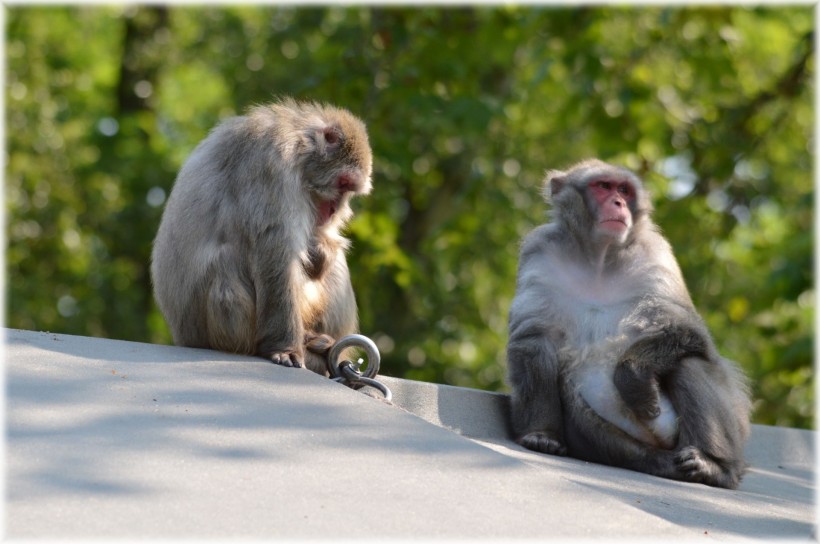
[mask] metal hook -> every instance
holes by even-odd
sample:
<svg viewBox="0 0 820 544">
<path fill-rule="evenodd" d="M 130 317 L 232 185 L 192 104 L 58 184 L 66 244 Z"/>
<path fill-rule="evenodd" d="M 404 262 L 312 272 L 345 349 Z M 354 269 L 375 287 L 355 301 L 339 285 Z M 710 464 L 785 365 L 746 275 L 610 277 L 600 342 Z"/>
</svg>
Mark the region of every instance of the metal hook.
<svg viewBox="0 0 820 544">
<path fill-rule="evenodd" d="M 327 362 L 328 369 L 333 380 L 343 382 L 353 388 L 366 385 L 377 389 L 383 394 L 386 401 L 390 402 L 393 394 L 387 386 L 375 380 L 380 364 L 380 355 L 377 347 L 373 341 L 365 336 L 353 333 L 338 340 L 331 349 L 328 355 Z M 354 363 L 348 360 L 337 363 L 343 350 L 354 346 L 363 349 L 367 357 L 367 366 L 363 374 L 360 369 L 362 362 Z"/>
<path fill-rule="evenodd" d="M 330 350 L 327 362 L 330 373 L 335 378 L 343 377 L 339 368 L 340 364 L 337 362 L 343 350 L 353 346 L 358 347 L 364 350 L 367 357 L 367 368 L 362 374 L 357 365 L 356 371 L 361 373 L 364 377 L 373 379 L 377 374 L 380 364 L 380 354 L 376 345 L 370 338 L 359 334 L 352 334 L 339 339 Z"/>
</svg>

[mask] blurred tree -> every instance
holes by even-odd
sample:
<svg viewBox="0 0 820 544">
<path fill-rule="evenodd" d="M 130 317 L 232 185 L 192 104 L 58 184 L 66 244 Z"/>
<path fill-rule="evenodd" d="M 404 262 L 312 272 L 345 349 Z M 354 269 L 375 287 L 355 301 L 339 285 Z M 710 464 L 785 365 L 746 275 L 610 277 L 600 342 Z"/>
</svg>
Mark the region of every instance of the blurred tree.
<svg viewBox="0 0 820 544">
<path fill-rule="evenodd" d="M 424 8 L 221 6 L 196 7 L 11 6 L 7 8 L 6 86 L 8 326 L 168 343 L 171 337 L 152 300 L 148 272 L 150 245 L 177 169 L 216 121 L 281 94 L 330 102 L 349 108 L 367 121 L 375 156 L 374 194 L 355 203 L 358 213 L 349 230 L 354 243 L 349 259 L 360 308 L 362 331 L 375 339 L 383 352 L 385 374 L 503 391 L 507 311 L 514 290 L 518 240 L 546 217 L 539 189 L 543 172 L 593 155 L 625 164 L 644 175 L 655 196 L 656 218 L 673 244 L 695 299 L 724 353 L 740 362 L 753 379 L 757 422 L 813 427 L 813 145 L 814 17 L 812 7 L 492 7 Z"/>
</svg>

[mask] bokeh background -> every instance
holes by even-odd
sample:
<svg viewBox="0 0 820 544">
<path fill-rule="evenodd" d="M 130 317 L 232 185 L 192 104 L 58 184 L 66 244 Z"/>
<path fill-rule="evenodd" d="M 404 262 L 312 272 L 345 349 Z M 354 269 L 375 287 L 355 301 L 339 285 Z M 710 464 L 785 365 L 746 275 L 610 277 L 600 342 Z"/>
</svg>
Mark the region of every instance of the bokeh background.
<svg viewBox="0 0 820 544">
<path fill-rule="evenodd" d="M 544 172 L 594 155 L 636 169 L 653 192 L 657 221 L 674 247 L 695 302 L 709 324 L 722 352 L 740 363 L 753 380 L 756 422 L 810 428 L 814 426 L 813 328 L 815 297 L 813 287 L 814 7 L 528 7 L 137 6 L 6 6 L 6 323 L 9 327 L 169 344 L 170 335 L 152 299 L 149 272 L 150 246 L 176 173 L 190 151 L 220 119 L 282 95 L 325 101 L 347 108 L 367 122 L 374 155 L 374 194 L 353 204 L 358 214 L 347 231 L 354 244 L 348 258 L 360 308 L 361 331 L 375 339 L 383 353 L 382 374 L 504 392 L 507 314 L 514 291 L 519 239 L 547 217 L 540 191 Z"/>
</svg>

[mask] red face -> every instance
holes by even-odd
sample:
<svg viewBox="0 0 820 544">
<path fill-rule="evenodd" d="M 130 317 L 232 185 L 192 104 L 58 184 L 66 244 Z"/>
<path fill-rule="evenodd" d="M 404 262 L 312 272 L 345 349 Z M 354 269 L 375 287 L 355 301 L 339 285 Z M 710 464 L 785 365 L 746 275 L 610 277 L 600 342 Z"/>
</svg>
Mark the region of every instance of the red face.
<svg viewBox="0 0 820 544">
<path fill-rule="evenodd" d="M 627 181 L 614 179 L 595 179 L 589 183 L 588 187 L 591 194 L 598 205 L 598 232 L 606 233 L 619 238 L 625 236 L 631 228 L 633 219 L 630 207 L 634 204 L 636 194 L 634 186 Z"/>
</svg>

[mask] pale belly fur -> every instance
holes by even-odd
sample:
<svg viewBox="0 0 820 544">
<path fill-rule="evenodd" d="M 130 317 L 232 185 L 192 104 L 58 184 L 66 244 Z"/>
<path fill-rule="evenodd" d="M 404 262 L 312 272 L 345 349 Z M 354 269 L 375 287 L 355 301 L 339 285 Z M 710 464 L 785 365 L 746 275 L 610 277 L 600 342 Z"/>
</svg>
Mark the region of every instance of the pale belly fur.
<svg viewBox="0 0 820 544">
<path fill-rule="evenodd" d="M 658 417 L 648 421 L 640 421 L 622 401 L 613 381 L 613 369 L 604 364 L 596 367 L 594 364 L 587 367 L 578 386 L 578 392 L 591 408 L 601 417 L 641 442 L 657 447 L 672 449 L 676 442 L 678 431 L 678 416 L 667 396 L 662 391 L 659 400 L 661 412 Z"/>
</svg>

